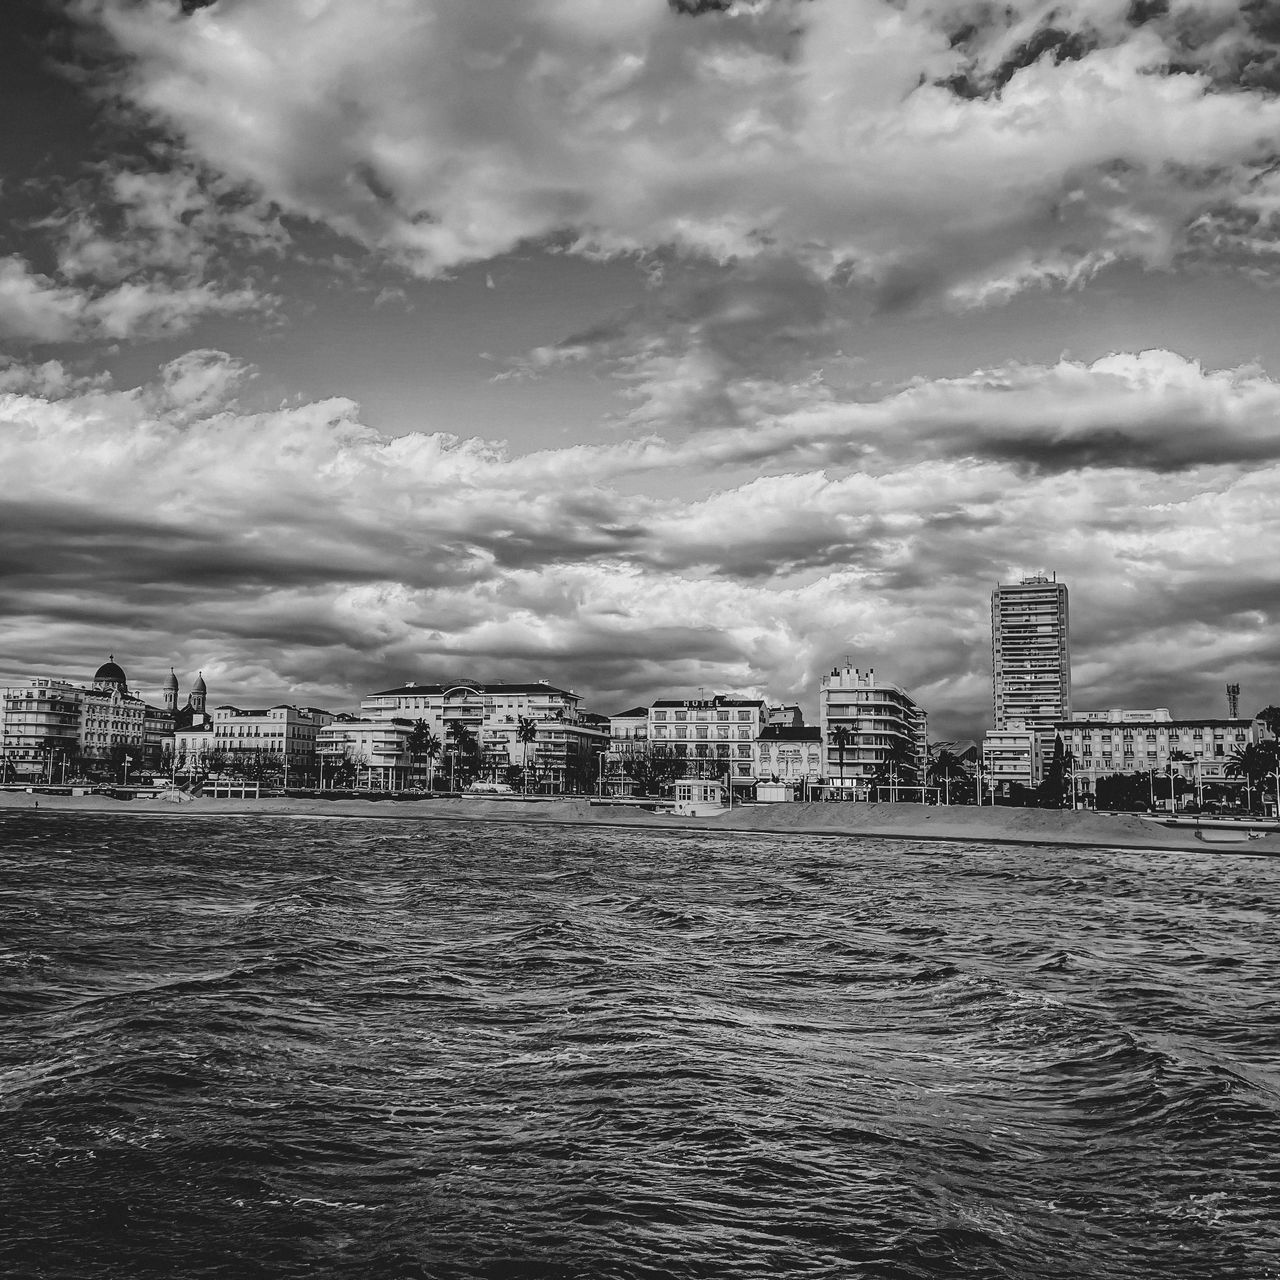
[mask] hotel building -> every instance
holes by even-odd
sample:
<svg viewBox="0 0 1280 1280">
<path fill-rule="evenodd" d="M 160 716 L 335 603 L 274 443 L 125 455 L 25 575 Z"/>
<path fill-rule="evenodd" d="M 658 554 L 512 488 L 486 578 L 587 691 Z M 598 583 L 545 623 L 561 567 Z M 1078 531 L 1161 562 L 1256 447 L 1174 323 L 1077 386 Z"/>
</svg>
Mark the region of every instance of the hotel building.
<svg viewBox="0 0 1280 1280">
<path fill-rule="evenodd" d="M 686 762 L 687 776 L 718 776 L 727 773 L 734 787 L 745 788 L 755 784 L 757 742 L 766 719 L 767 709 L 763 700 L 717 695 L 711 698 L 687 700 L 659 699 L 648 710 L 646 731 L 651 749 L 667 748 Z"/>
<path fill-rule="evenodd" d="M 1072 756 L 1077 787 L 1083 794 L 1092 793 L 1098 778 L 1120 773 L 1168 773 L 1171 761 L 1175 772 L 1197 784 L 1198 789 L 1206 784 L 1239 784 L 1226 775 L 1226 766 L 1235 752 L 1265 735 L 1262 725 L 1249 719 L 1185 719 L 1172 717 L 1167 708 L 1141 709 L 1114 708 L 1079 713 L 1054 725 Z"/>
</svg>

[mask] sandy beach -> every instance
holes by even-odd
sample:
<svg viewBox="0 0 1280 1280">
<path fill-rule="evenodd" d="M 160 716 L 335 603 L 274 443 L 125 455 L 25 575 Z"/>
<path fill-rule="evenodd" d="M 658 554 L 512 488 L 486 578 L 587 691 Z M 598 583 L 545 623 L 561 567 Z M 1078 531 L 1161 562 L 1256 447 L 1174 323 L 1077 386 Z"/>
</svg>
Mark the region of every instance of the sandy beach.
<svg viewBox="0 0 1280 1280">
<path fill-rule="evenodd" d="M 698 819 L 655 813 L 636 807 L 599 805 L 580 797 L 534 800 L 477 797 L 392 800 L 269 798 L 255 800 L 190 798 L 116 800 L 107 796 L 58 796 L 23 792 L 0 792 L 0 811 L 27 810 L 50 814 L 85 813 L 154 817 L 177 821 L 226 816 L 326 819 L 432 820 L 621 826 L 652 830 L 734 831 L 836 837 L 854 835 L 892 838 L 1046 844 L 1156 850 L 1186 850 L 1280 855 L 1280 833 L 1242 842 L 1202 841 L 1191 827 L 1171 828 L 1137 815 L 1010 808 L 853 803 L 800 803 L 740 806 L 714 817 Z"/>
</svg>

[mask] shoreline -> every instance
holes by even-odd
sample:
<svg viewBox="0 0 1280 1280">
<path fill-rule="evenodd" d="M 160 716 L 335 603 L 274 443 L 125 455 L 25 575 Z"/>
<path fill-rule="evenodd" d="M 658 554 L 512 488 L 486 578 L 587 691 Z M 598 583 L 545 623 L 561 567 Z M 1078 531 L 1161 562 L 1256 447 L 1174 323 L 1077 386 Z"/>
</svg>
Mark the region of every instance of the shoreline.
<svg viewBox="0 0 1280 1280">
<path fill-rule="evenodd" d="M 1173 828 L 1137 815 L 972 806 L 925 806 L 909 803 L 819 802 L 745 806 L 708 818 L 678 817 L 625 806 L 595 805 L 588 798 L 572 797 L 534 801 L 478 797 L 397 801 L 343 800 L 327 801 L 299 798 L 214 800 L 198 797 L 181 803 L 160 799 L 115 800 L 101 796 L 65 796 L 0 791 L 0 819 L 11 813 L 87 814 L 159 818 L 169 820 L 237 817 L 405 821 L 465 821 L 568 826 L 598 826 L 636 831 L 879 838 L 883 839 L 1051 845 L 1156 852 L 1174 851 L 1280 857 L 1280 832 L 1255 839 L 1198 839 L 1192 827 Z"/>
</svg>

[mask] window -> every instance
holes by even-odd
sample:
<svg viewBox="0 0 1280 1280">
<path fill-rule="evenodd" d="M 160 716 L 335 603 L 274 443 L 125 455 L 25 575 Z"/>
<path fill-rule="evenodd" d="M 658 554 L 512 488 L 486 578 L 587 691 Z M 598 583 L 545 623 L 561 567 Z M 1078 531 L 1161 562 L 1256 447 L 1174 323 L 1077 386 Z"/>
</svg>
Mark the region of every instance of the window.
<svg viewBox="0 0 1280 1280">
<path fill-rule="evenodd" d="M 737 714 L 737 718 L 739 722 L 750 721 L 751 717 L 750 711 L 744 710 L 740 710 Z"/>
<path fill-rule="evenodd" d="M 676 711 L 673 716 L 677 722 L 684 722 L 688 720 L 688 715 L 686 711 Z"/>
<path fill-rule="evenodd" d="M 658 722 L 665 721 L 667 717 L 666 711 L 660 710 L 656 710 L 652 713 L 655 721 Z"/>
</svg>

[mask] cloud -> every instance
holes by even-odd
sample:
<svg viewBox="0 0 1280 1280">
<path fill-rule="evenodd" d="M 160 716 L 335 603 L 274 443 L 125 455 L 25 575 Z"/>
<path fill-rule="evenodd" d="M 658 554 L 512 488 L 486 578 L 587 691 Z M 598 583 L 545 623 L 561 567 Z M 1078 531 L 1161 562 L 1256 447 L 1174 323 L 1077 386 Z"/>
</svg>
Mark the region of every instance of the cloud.
<svg viewBox="0 0 1280 1280">
<path fill-rule="evenodd" d="M 52 270 L 39 272 L 25 253 L 0 257 L 0 340 L 24 344 L 54 344 L 168 338 L 187 332 L 207 316 L 269 314 L 279 301 L 248 278 L 242 266 L 256 255 L 280 253 L 287 236 L 272 212 L 220 177 L 200 173 L 157 148 L 149 161 L 168 168 L 137 169 L 116 162 L 94 166 L 89 175 L 70 183 L 28 181 L 11 215 L 31 243 L 30 252 L 48 258 Z M 21 217 L 16 206 L 37 201 L 44 207 L 38 216 Z"/>
<path fill-rule="evenodd" d="M 212 314 L 233 314 L 260 310 L 270 301 L 251 288 L 226 291 L 207 283 L 171 283 L 159 280 L 126 281 L 105 290 L 88 289 L 59 281 L 34 271 L 24 259 L 12 255 L 0 260 L 0 340 L 22 344 L 53 344 L 85 342 L 92 340 L 167 337 L 187 332 L 200 320 Z"/>
<path fill-rule="evenodd" d="M 1255 205 L 1272 156 L 1280 112 L 1273 90 L 1277 35 L 1258 12 L 1206 0 L 1147 7 L 1120 0 L 940 4 L 918 0 L 767 0 L 723 6 L 606 5 L 594 0 L 494 0 L 482 6 L 371 0 L 356 6 L 322 0 L 211 4 L 184 16 L 166 0 L 76 0 L 72 10 L 83 24 L 110 37 L 121 59 L 114 90 L 176 137 L 202 162 L 292 215 L 321 222 L 429 277 L 538 241 L 593 255 L 666 248 L 719 261 L 792 257 L 823 278 L 845 271 L 876 286 L 886 306 L 940 296 L 959 306 L 983 305 L 1045 282 L 1079 282 L 1118 259 L 1165 267 L 1183 252 L 1212 252 L 1212 239 L 1186 237 L 1200 219 Z"/>
<path fill-rule="evenodd" d="M 921 696 L 944 737 L 976 732 L 987 711 L 988 594 L 995 583 L 1041 566 L 1072 584 L 1080 699 L 1113 701 L 1138 669 L 1160 672 L 1142 691 L 1187 713 L 1213 708 L 1227 671 L 1267 702 L 1280 588 L 1272 551 L 1280 521 L 1280 462 L 1272 445 L 1280 386 L 1254 370 L 1209 370 L 1167 351 L 1117 355 L 1086 365 L 1020 366 L 916 383 L 868 403 L 819 402 L 749 426 L 512 455 L 501 444 L 440 434 L 387 435 L 368 427 L 355 403 L 335 398 L 252 413 L 238 403 L 254 371 L 220 352 L 197 350 L 162 367 L 150 383 L 128 389 L 79 379 L 48 365 L 8 366 L 0 399 L 0 607 L 13 673 L 61 671 L 125 648 L 116 636 L 149 636 L 135 678 L 158 685 L 171 663 L 221 681 L 216 698 L 294 697 L 348 707 L 370 689 L 459 670 L 568 684 L 606 711 L 678 689 L 741 689 L 813 705 L 817 677 L 846 652 Z M 1133 447 L 1119 461 L 1067 445 L 1107 429 L 1127 433 Z M 672 476 L 689 488 L 688 499 L 659 496 Z"/>
</svg>

